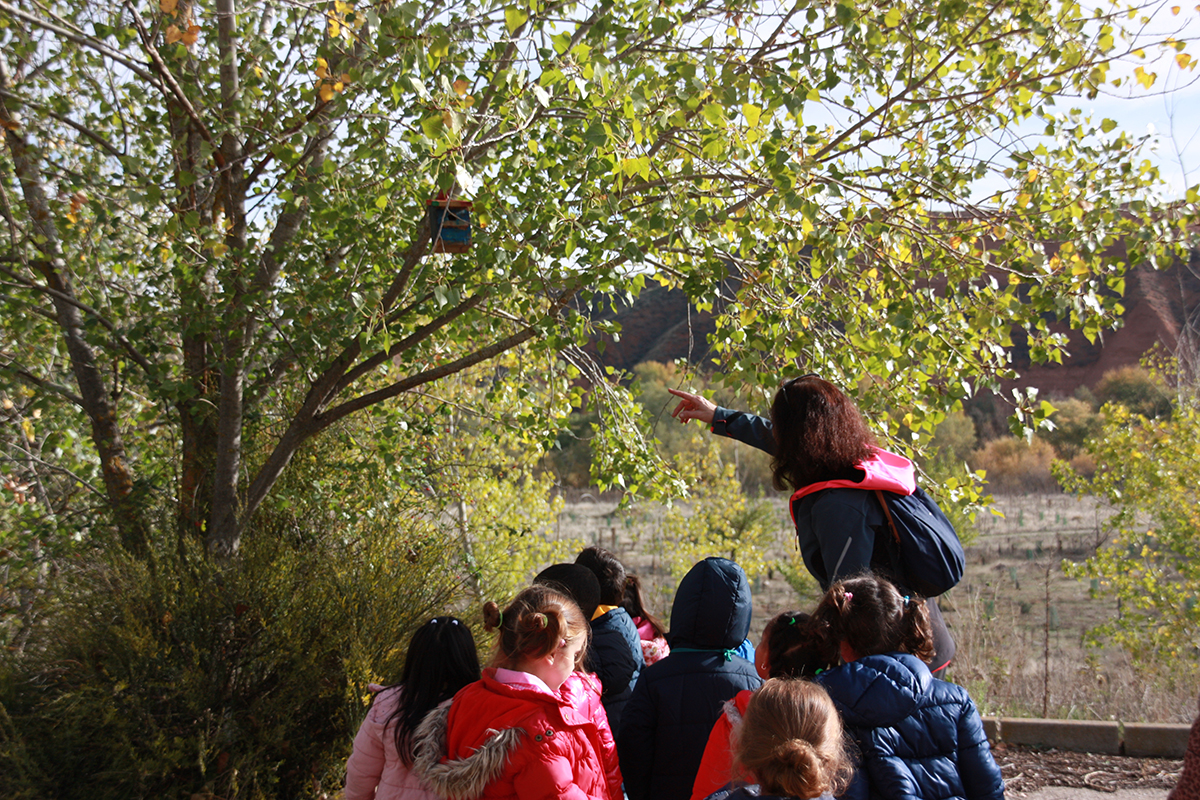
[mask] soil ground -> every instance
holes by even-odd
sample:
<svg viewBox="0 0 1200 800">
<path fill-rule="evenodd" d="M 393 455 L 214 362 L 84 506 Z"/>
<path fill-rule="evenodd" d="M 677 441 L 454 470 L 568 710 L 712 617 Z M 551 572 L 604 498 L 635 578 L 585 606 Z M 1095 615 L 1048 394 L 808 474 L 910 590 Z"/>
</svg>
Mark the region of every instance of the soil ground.
<svg viewBox="0 0 1200 800">
<path fill-rule="evenodd" d="M 1146 799 L 1164 797 L 1177 783 L 1182 770 L 1182 761 L 1166 759 L 1123 757 L 1036 749 L 1002 744 L 993 749 L 993 754 L 1006 781 L 1006 797 L 1036 800 L 1085 800 L 1090 796 L 1137 790 Z M 1053 787 L 1079 790 L 1073 794 L 1046 792 Z"/>
</svg>

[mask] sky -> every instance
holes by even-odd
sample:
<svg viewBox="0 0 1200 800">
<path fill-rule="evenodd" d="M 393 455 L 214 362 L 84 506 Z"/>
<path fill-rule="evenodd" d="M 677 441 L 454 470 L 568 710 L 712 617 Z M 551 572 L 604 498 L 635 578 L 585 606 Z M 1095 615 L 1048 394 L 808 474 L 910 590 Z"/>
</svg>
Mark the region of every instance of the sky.
<svg viewBox="0 0 1200 800">
<path fill-rule="evenodd" d="M 1156 148 L 1149 158 L 1158 166 L 1166 185 L 1165 192 L 1170 199 L 1182 198 L 1187 186 L 1200 183 L 1200 67 L 1195 66 L 1200 60 L 1200 6 L 1181 5 L 1183 0 L 1169 0 L 1154 7 L 1151 20 L 1144 30 L 1147 35 L 1155 37 L 1172 36 L 1187 43 L 1185 52 L 1193 59 L 1188 69 L 1180 69 L 1173 52 L 1157 55 L 1147 51 L 1147 61 L 1129 61 L 1120 65 L 1111 75 L 1132 75 L 1133 67 L 1141 65 L 1148 72 L 1155 72 L 1158 77 L 1151 89 L 1134 98 L 1101 95 L 1092 101 L 1083 101 L 1081 110 L 1117 121 L 1123 130 L 1135 135 L 1149 134 Z"/>
</svg>

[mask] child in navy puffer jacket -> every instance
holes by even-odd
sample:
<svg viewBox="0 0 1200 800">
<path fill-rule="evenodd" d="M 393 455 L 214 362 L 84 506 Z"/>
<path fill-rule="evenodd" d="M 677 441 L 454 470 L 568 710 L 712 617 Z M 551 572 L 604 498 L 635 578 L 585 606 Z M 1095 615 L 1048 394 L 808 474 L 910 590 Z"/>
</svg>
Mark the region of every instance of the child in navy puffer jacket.
<svg viewBox="0 0 1200 800">
<path fill-rule="evenodd" d="M 964 688 L 932 677 L 927 662 L 934 650 L 924 599 L 901 596 L 892 583 L 868 573 L 832 584 L 812 616 L 821 631 L 839 650 L 846 664 L 821 674 L 817 680 L 828 690 L 861 754 L 861 763 L 844 800 L 1003 800 L 1004 784 L 989 747 L 978 711 Z"/>
<path fill-rule="evenodd" d="M 743 570 L 731 560 L 711 557 L 694 565 L 679 585 L 672 608 L 669 638 L 672 653 L 643 671 L 627 707 L 616 741 L 628 800 L 688 800 L 710 732 L 722 712 L 723 704 L 744 689 L 756 689 L 762 682 L 753 665 L 734 653 L 748 633 L 753 608 L 749 584 Z"/>
</svg>

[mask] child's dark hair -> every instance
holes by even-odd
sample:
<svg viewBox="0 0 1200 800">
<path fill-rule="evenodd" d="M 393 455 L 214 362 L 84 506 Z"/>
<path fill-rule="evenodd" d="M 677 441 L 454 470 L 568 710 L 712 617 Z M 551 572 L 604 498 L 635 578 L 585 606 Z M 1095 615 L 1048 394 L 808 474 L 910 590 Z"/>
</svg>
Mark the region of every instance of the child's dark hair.
<svg viewBox="0 0 1200 800">
<path fill-rule="evenodd" d="M 411 768 L 413 756 L 412 734 L 427 713 L 466 685 L 480 679 L 480 668 L 474 638 L 469 628 L 454 616 L 441 616 L 433 618 L 417 629 L 410 640 L 400 684 L 392 690 L 401 692 L 397 707 L 385 725 L 393 725 L 397 752 L 405 765 Z"/>
<path fill-rule="evenodd" d="M 496 602 L 488 601 L 483 608 L 485 631 L 499 631 L 495 652 L 491 661 L 492 666 L 517 670 L 522 661 L 541 658 L 554 652 L 568 641 L 580 636 L 584 637 L 585 643 L 576 656 L 575 668 L 580 669 L 586 655 L 590 626 L 579 607 L 570 597 L 548 586 L 536 584 L 521 591 L 502 612 Z"/>
<path fill-rule="evenodd" d="M 764 627 L 763 638 L 767 653 L 767 664 L 770 677 L 810 678 L 836 665 L 837 659 L 836 653 L 814 623 L 810 614 L 794 611 L 786 611 L 772 618 Z"/>
<path fill-rule="evenodd" d="M 890 581 L 868 572 L 832 584 L 814 612 L 815 622 L 834 647 L 844 640 L 858 657 L 891 652 L 902 652 L 914 655 L 928 663 L 934 656 L 932 630 L 924 599 L 916 596 L 903 596 Z"/>
<path fill-rule="evenodd" d="M 633 619 L 640 618 L 648 623 L 654 631 L 656 636 L 665 636 L 666 630 L 659 620 L 649 612 L 644 603 L 642 596 L 640 579 L 635 574 L 627 574 L 626 577 L 624 597 L 622 606 Z"/>
<path fill-rule="evenodd" d="M 837 710 L 825 689 L 817 684 L 802 679 L 772 678 L 755 691 L 749 702 L 735 745 L 736 763 L 752 775 L 762 787 L 762 794 L 803 798 L 816 798 L 826 794 L 838 796 L 848 787 L 853 770 L 844 742 L 842 724 Z"/>
<path fill-rule="evenodd" d="M 577 556 L 575 563 L 589 568 L 600 582 L 601 593 L 600 604 L 605 605 L 620 605 L 624 599 L 626 580 L 626 570 L 614 553 L 594 545 L 585 548 Z"/>
</svg>

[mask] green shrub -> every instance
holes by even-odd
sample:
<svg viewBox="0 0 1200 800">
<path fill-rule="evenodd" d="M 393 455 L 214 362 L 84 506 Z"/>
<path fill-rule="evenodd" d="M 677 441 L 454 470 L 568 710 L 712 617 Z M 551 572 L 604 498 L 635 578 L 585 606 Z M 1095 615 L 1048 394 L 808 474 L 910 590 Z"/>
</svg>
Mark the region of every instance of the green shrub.
<svg viewBox="0 0 1200 800">
<path fill-rule="evenodd" d="M 442 610 L 459 589 L 445 542 L 433 528 L 412 522 L 391 529 L 381 526 L 353 540 L 328 534 L 298 538 L 276 530 L 261 536 L 252 531 L 237 563 L 219 569 L 186 545 L 178 552 L 159 552 L 153 567 L 117 554 L 97 554 L 62 571 L 57 588 L 58 607 L 46 616 L 25 654 L 0 661 L 0 773 L 19 778 L 15 796 L 100 799 L 107 798 L 218 796 L 222 798 L 306 797 L 339 787 L 352 735 L 369 699 L 366 682 L 397 678 L 410 632 L 425 618 Z"/>
<path fill-rule="evenodd" d="M 1166 385 L 1146 368 L 1140 366 L 1130 365 L 1106 372 L 1094 388 L 1095 399 L 1101 404 L 1114 403 L 1122 405 L 1135 414 L 1150 418 L 1169 417 L 1172 407 L 1172 396 Z"/>
<path fill-rule="evenodd" d="M 933 455 L 933 459 L 965 462 L 977 446 L 977 437 L 974 422 L 961 410 L 949 414 L 937 427 L 928 449 Z"/>
<path fill-rule="evenodd" d="M 1041 431 L 1038 435 L 1053 446 L 1062 459 L 1071 460 L 1082 452 L 1088 439 L 1100 432 L 1103 422 L 1103 417 L 1097 413 L 1089 403 L 1082 399 L 1071 398 L 1052 401 L 1056 409 L 1049 419 L 1056 427 L 1052 430 Z"/>
</svg>

